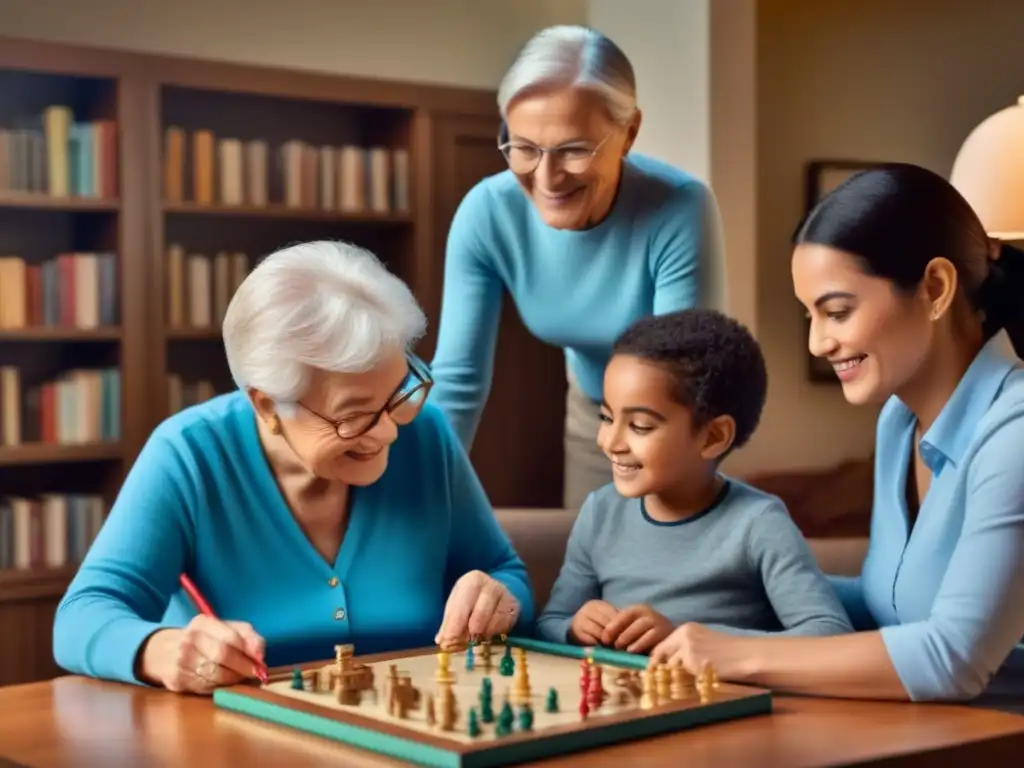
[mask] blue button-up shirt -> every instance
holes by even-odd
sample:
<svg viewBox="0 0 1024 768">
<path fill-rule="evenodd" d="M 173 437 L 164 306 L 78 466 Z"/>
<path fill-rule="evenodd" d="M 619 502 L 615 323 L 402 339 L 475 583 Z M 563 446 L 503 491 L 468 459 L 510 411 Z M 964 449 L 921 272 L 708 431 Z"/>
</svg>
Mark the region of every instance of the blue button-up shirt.
<svg viewBox="0 0 1024 768">
<path fill-rule="evenodd" d="M 1024 365 L 1001 354 L 995 339 L 982 349 L 920 444 L 921 457 L 933 476 L 913 526 L 905 499 L 917 417 L 895 396 L 882 409 L 876 430 L 875 493 L 869 548 L 860 578 L 833 580 L 857 628 L 879 627 L 885 645 L 901 681 L 913 700 L 966 699 L 996 692 L 1024 698 L 1024 647 L 1018 646 L 1024 636 Z"/>
</svg>

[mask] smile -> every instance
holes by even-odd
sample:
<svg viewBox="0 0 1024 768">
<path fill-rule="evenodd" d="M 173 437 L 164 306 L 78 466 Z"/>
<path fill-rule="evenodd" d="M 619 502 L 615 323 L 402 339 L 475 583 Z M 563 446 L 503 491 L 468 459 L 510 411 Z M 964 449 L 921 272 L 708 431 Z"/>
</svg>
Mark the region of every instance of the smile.
<svg viewBox="0 0 1024 768">
<path fill-rule="evenodd" d="M 841 380 L 848 380 L 856 376 L 859 371 L 860 364 L 866 359 L 867 355 L 861 355 L 841 361 L 832 362 L 834 371 Z"/>
<path fill-rule="evenodd" d="M 546 202 L 554 204 L 561 204 L 572 200 L 584 188 L 578 188 L 571 191 L 560 193 L 552 193 L 541 191 L 539 193 L 540 195 Z"/>
<path fill-rule="evenodd" d="M 620 476 L 629 476 L 637 473 L 642 467 L 642 465 L 638 463 L 631 463 L 613 460 L 611 463 L 612 465 L 613 473 Z"/>
<path fill-rule="evenodd" d="M 380 448 L 375 451 L 369 453 L 350 451 L 346 452 L 346 457 L 355 461 L 364 462 L 372 460 L 380 454 L 383 448 Z"/>
</svg>

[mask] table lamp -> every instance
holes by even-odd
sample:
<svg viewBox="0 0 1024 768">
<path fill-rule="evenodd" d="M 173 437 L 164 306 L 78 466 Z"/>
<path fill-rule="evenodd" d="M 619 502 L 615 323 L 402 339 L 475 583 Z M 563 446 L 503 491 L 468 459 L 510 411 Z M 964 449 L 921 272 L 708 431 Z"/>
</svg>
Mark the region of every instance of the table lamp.
<svg viewBox="0 0 1024 768">
<path fill-rule="evenodd" d="M 975 127 L 964 142 L 953 164 L 950 180 L 976 211 L 990 237 L 1006 241 L 1024 240 L 1024 95 L 1013 105 L 991 115 Z"/>
</svg>

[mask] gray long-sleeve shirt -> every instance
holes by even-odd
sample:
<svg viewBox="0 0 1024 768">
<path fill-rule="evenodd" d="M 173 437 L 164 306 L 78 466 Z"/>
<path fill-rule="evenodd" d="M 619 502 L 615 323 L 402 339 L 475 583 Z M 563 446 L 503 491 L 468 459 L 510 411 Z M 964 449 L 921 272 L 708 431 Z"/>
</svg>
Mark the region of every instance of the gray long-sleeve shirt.
<svg viewBox="0 0 1024 768">
<path fill-rule="evenodd" d="M 588 600 L 601 599 L 620 609 L 644 603 L 668 618 L 676 626 L 693 621 L 736 634 L 833 635 L 854 631 L 836 593 L 819 568 L 804 538 L 779 499 L 731 478 L 710 508 L 679 523 L 661 523 L 648 516 L 641 499 L 624 498 L 610 484 L 590 493 L 573 526 L 563 564 L 548 602 L 537 621 L 537 636 L 553 642 L 566 642 L 573 616 Z"/>
</svg>

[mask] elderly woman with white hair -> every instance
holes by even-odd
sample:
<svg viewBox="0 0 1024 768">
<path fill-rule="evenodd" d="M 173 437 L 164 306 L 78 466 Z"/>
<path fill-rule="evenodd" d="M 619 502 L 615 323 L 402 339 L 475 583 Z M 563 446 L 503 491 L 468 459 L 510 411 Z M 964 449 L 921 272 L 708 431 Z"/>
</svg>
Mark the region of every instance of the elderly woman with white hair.
<svg viewBox="0 0 1024 768">
<path fill-rule="evenodd" d="M 439 337 L 432 368 L 435 379 L 434 401 L 444 410 L 466 448 L 471 447 L 490 389 L 503 290 L 508 291 L 527 327 L 542 340 L 565 350 L 568 382 L 564 506 L 578 507 L 589 492 L 611 481 L 610 464 L 596 445 L 604 371 L 614 338 L 637 318 L 702 305 L 723 309 L 720 223 L 716 201 L 705 183 L 663 162 L 631 152 L 642 121 L 631 62 L 615 43 L 594 29 L 560 25 L 539 32 L 525 46 L 499 86 L 498 99 L 503 123 L 498 142 L 510 168 L 478 183 L 464 198 L 450 226 Z"/>
<path fill-rule="evenodd" d="M 135 461 L 108 518 L 57 609 L 53 636 L 56 662 L 71 673 L 200 693 L 260 675 L 264 667 L 333 658 L 335 644 L 352 643 L 360 654 L 530 630 L 534 601 L 525 568 L 499 525 L 466 454 L 444 416 L 426 401 L 432 382 L 425 365 L 409 352 L 425 329 L 425 317 L 407 286 L 368 252 L 344 243 L 316 242 L 288 247 L 267 257 L 248 276 L 231 301 L 222 329 L 228 362 L 238 390 L 177 413 L 158 426 Z M 179 583 L 183 573 L 194 584 L 210 611 L 199 613 Z"/>
</svg>

